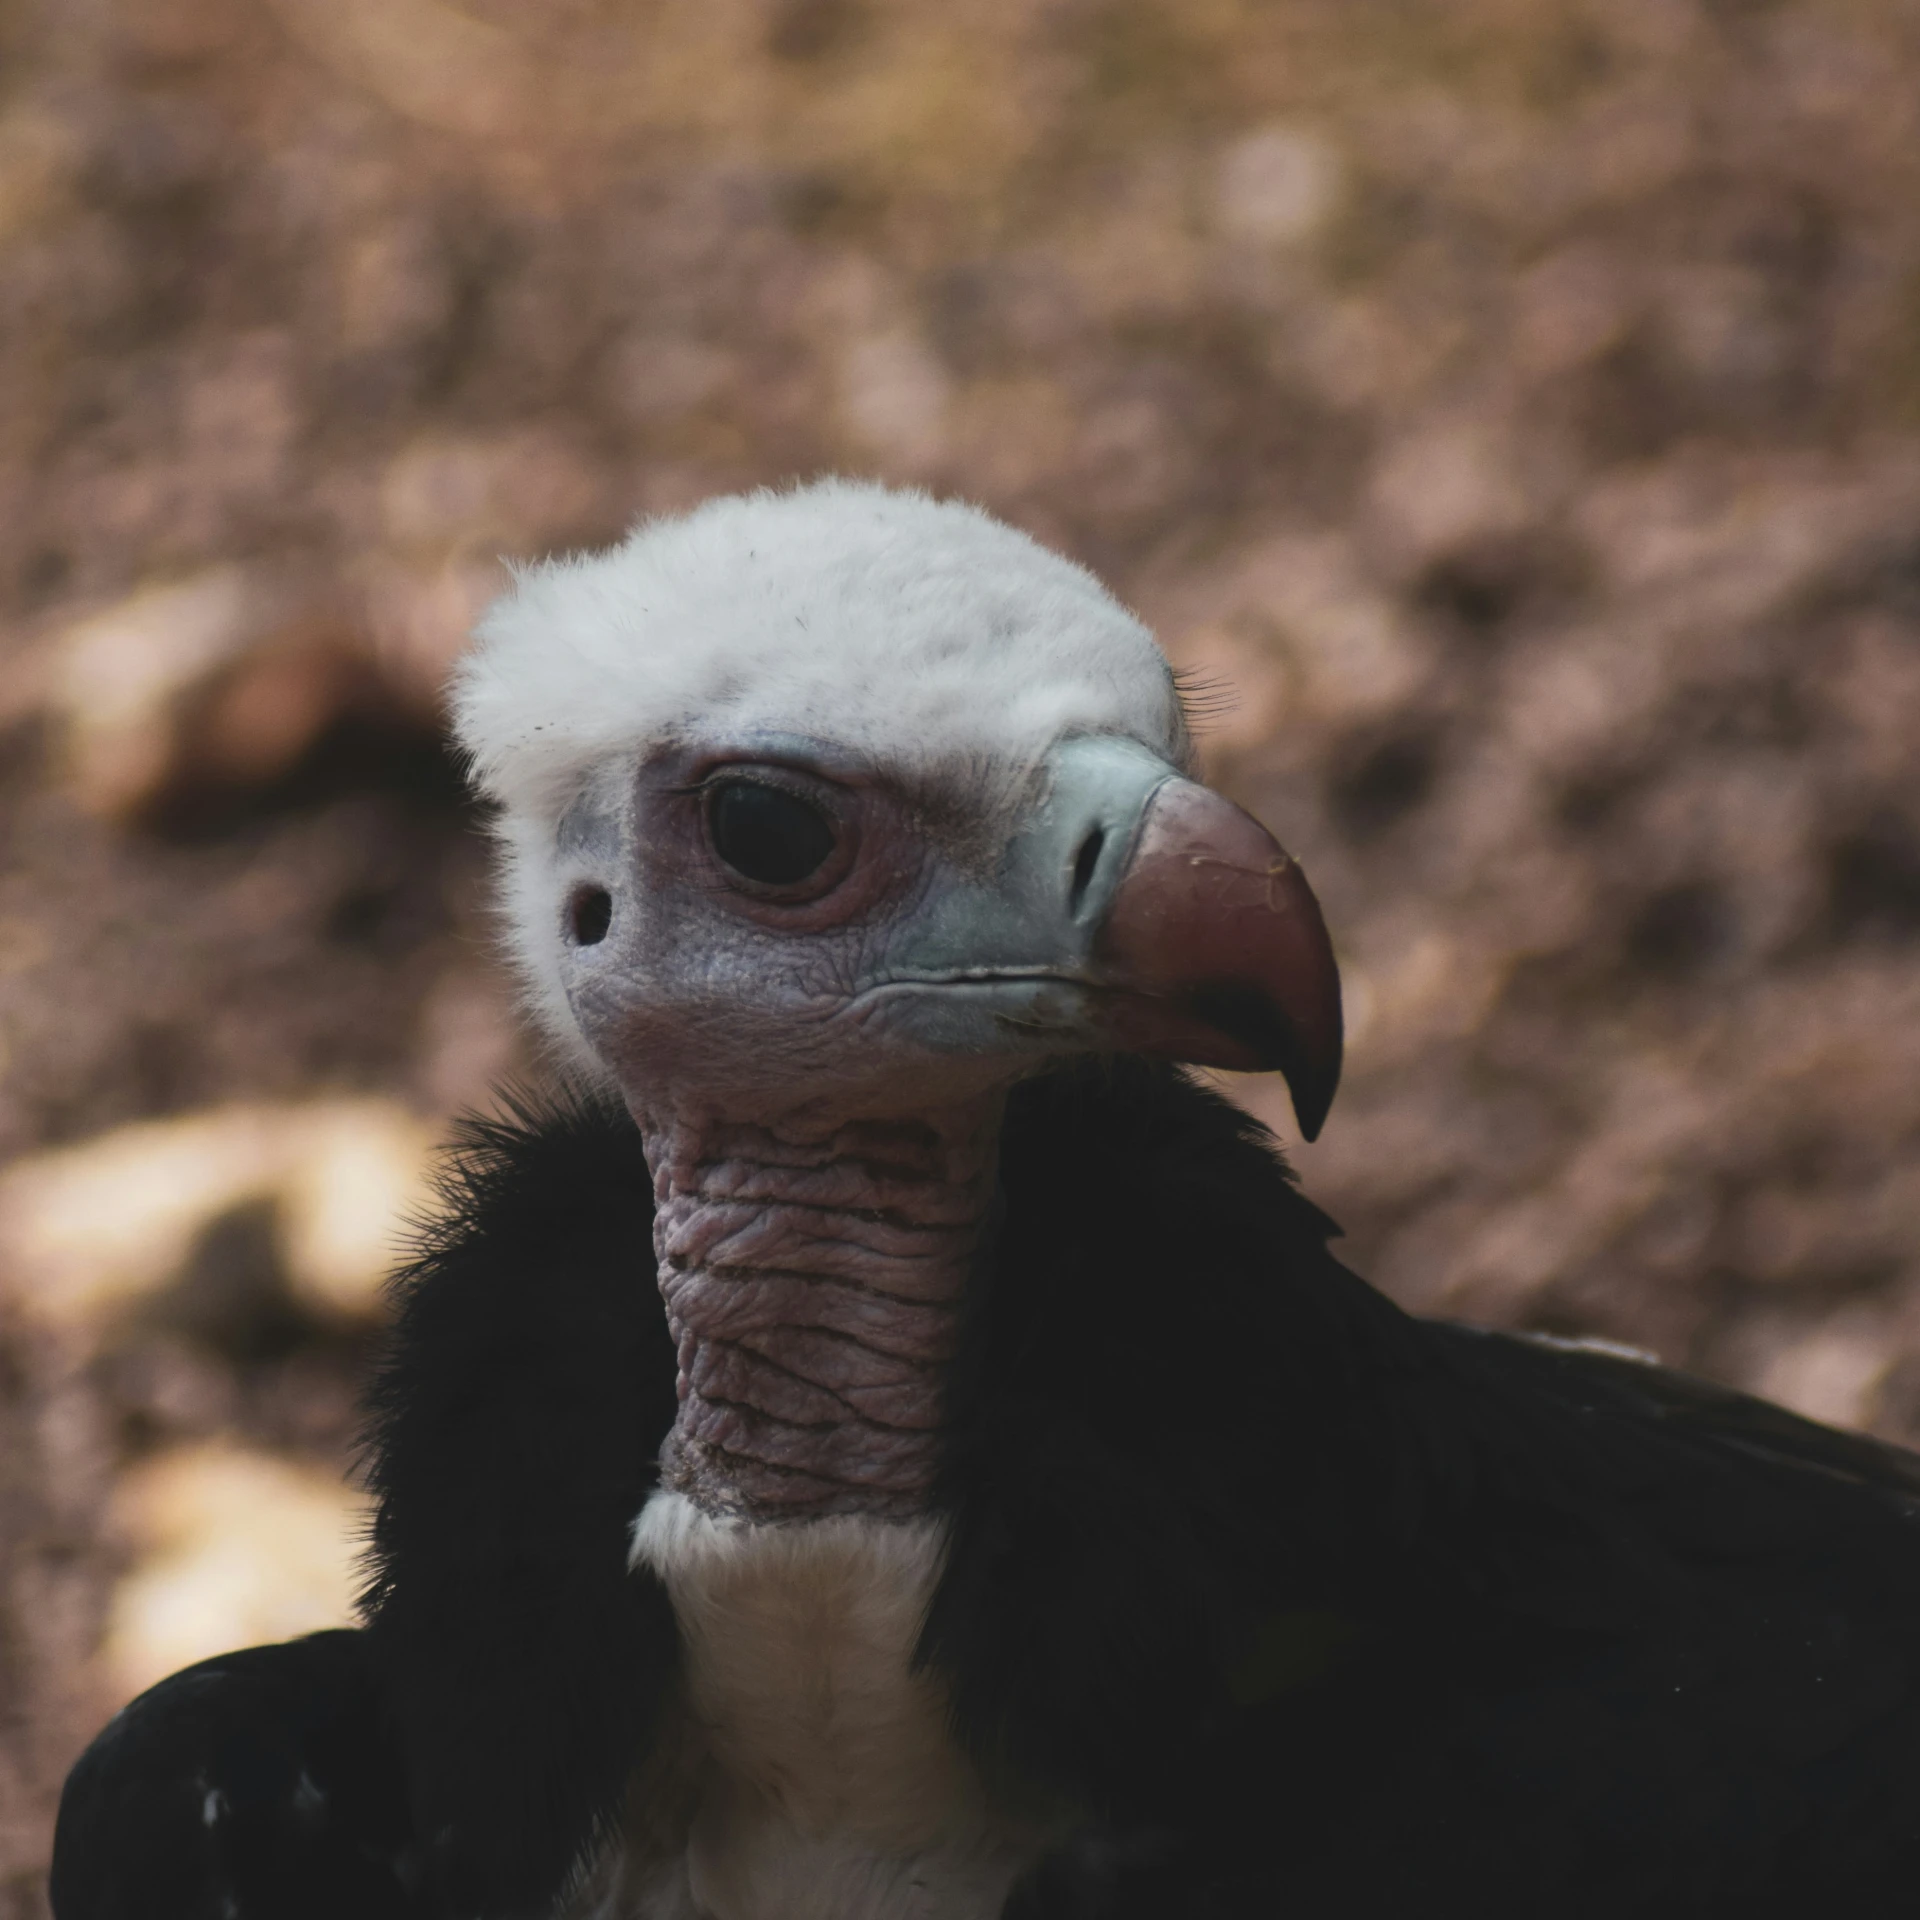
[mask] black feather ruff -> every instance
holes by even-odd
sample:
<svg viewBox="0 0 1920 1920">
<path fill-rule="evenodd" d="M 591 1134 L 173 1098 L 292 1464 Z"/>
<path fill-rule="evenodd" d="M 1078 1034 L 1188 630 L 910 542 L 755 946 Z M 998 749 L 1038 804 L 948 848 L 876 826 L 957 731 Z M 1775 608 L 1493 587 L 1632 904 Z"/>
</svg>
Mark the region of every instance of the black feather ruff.
<svg viewBox="0 0 1920 1920">
<path fill-rule="evenodd" d="M 971 1299 L 939 1498 L 953 1533 L 919 1655 L 951 1685 L 956 1729 L 989 1776 L 1071 1813 L 1073 1833 L 1014 1893 L 1008 1920 L 1187 1920 L 1285 1911 L 1296 1920 L 1467 1910 L 1495 1919 L 1871 1919 L 1912 1909 L 1920 1882 L 1920 1462 L 1654 1367 L 1408 1319 L 1331 1258 L 1332 1225 L 1298 1191 L 1255 1122 L 1169 1068 L 1083 1062 L 1027 1082 L 1009 1103 L 996 1226 Z M 401 1284 L 396 1339 L 375 1395 L 370 1475 L 380 1502 L 364 1644 L 379 1696 L 355 1723 L 370 1752 L 403 1751 L 421 1912 L 539 1914 L 589 1853 L 651 1743 L 678 1662 L 671 1608 L 626 1552 L 675 1408 L 675 1360 L 652 1270 L 648 1171 L 626 1115 L 592 1105 L 529 1110 L 471 1130 L 453 1162 L 446 1216 Z M 130 1920 L 137 1908 L 65 1903 L 59 1920 Z M 95 1767 L 81 1824 L 121 1790 Z"/>
<path fill-rule="evenodd" d="M 650 1180 L 636 1131 L 617 1106 L 517 1107 L 506 1121 L 470 1123 L 452 1156 L 444 1186 L 445 1213 L 397 1284 L 398 1324 L 373 1395 L 369 1478 L 378 1501 L 367 1617 L 405 1743 L 415 1818 L 449 1910 L 493 1915 L 541 1911 L 607 1820 L 658 1713 L 677 1655 L 671 1607 L 657 1582 L 627 1570 L 628 1531 L 653 1486 L 655 1457 L 675 1414 L 675 1358 L 654 1276 Z"/>
</svg>

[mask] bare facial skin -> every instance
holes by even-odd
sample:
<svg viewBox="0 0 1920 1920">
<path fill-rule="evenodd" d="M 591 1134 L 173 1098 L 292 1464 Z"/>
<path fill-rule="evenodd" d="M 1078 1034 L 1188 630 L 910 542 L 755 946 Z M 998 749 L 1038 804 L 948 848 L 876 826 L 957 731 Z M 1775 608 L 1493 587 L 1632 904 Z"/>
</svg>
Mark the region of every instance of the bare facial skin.
<svg viewBox="0 0 1920 1920">
<path fill-rule="evenodd" d="M 988 1096 L 898 1120 L 741 1125 L 677 1115 L 653 1117 L 645 1138 L 656 1189 L 656 1249 L 662 1290 L 679 1351 L 680 1415 L 663 1457 L 662 1483 L 708 1511 L 764 1520 L 856 1511 L 895 1518 L 924 1510 L 945 1413 L 944 1380 L 991 1190 L 1000 1101 Z"/>
<path fill-rule="evenodd" d="M 558 872 L 564 995 L 582 1036 L 619 1085 L 644 1140 L 656 1196 L 656 1267 L 679 1352 L 679 1418 L 662 1454 L 663 1485 L 708 1513 L 765 1521 L 854 1512 L 895 1519 L 926 1511 L 946 1412 L 944 1383 L 991 1208 L 1001 1113 L 1008 1088 L 1053 1055 L 1118 1046 L 1190 1060 L 1283 1067 L 1317 1117 L 1338 1070 L 1338 991 L 1319 913 L 1293 865 L 1258 824 L 1134 742 L 1081 736 L 1058 743 L 1027 773 L 995 781 L 964 765 L 903 776 L 824 743 L 762 740 L 669 745 L 632 772 L 610 769 L 561 822 Z"/>
<path fill-rule="evenodd" d="M 764 1521 L 851 1512 L 899 1518 L 924 1510 L 945 1415 L 944 1380 L 991 1196 L 1002 1093 L 1019 1062 L 937 1058 L 888 1040 L 883 996 L 862 990 L 887 972 L 888 934 L 957 869 L 955 850 L 906 796 L 871 778 L 733 753 L 665 757 L 643 772 L 629 805 L 582 809 L 568 828 L 587 869 L 568 894 L 572 914 L 603 885 L 613 908 L 600 939 L 586 941 L 574 1003 L 602 1055 L 614 1066 L 644 1140 L 654 1183 L 657 1272 L 679 1351 L 680 1416 L 663 1452 L 662 1483 L 708 1511 Z M 754 876 L 805 862 L 819 845 L 827 849 L 813 872 L 781 884 Z M 753 869 L 730 868 L 723 846 Z"/>
</svg>

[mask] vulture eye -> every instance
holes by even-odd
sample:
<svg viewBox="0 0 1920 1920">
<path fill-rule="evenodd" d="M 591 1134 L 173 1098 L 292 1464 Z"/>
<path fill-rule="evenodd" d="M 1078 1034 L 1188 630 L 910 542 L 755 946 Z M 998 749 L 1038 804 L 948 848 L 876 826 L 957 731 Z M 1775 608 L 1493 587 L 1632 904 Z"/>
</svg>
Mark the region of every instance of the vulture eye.
<svg viewBox="0 0 1920 1920">
<path fill-rule="evenodd" d="M 834 851 L 838 840 L 834 825 L 820 809 L 788 790 L 753 781 L 727 780 L 709 789 L 708 820 L 713 847 L 722 862 L 745 880 L 769 887 L 790 887 L 813 877 Z"/>
</svg>

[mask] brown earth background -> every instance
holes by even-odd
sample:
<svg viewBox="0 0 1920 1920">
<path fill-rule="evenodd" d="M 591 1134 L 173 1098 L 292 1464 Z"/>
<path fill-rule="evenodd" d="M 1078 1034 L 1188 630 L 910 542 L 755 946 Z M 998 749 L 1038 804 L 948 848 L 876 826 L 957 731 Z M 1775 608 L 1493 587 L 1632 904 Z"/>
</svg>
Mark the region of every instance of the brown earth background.
<svg viewBox="0 0 1920 1920">
<path fill-rule="evenodd" d="M 0 9 L 0 1733 L 0 1916 L 36 1916 L 57 1782 L 85 1736 L 130 1690 L 198 1653 L 339 1618 L 351 1587 L 353 1382 L 379 1326 L 378 1278 L 433 1139 L 502 1074 L 530 1071 L 489 946 L 474 825 L 436 730 L 439 678 L 507 557 L 590 543 L 716 491 L 836 469 L 968 494 L 1100 569 L 1208 683 L 1210 771 L 1303 856 L 1341 945 L 1353 1029 L 1349 1079 L 1323 1143 L 1296 1156 L 1363 1271 L 1417 1310 L 1625 1341 L 1831 1420 L 1920 1436 L 1920 4 L 1874 0 L 19 0 Z M 1268 1086 L 1239 1090 L 1290 1134 Z"/>
</svg>

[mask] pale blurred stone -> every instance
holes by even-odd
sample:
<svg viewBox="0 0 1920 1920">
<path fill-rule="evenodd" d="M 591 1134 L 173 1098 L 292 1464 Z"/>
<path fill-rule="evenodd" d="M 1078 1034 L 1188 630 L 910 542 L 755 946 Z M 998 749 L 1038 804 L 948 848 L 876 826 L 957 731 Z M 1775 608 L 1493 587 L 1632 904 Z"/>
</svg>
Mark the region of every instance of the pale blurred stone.
<svg viewBox="0 0 1920 1920">
<path fill-rule="evenodd" d="M 1371 493 L 1391 538 L 1416 562 L 1471 540 L 1510 532 L 1528 522 L 1532 508 L 1519 469 L 1519 448 L 1499 424 L 1482 418 L 1464 417 L 1439 421 L 1409 433 L 1390 448 L 1375 475 Z"/>
<path fill-rule="evenodd" d="M 496 543 L 538 542 L 546 530 L 568 526 L 598 500 L 603 479 L 573 438 L 535 426 L 494 435 L 420 434 L 389 461 L 381 485 L 381 516 L 389 539 L 402 548 L 459 550 Z"/>
<path fill-rule="evenodd" d="M 282 1193 L 288 1273 L 298 1297 L 338 1317 L 363 1317 L 377 1310 L 379 1291 L 410 1220 L 426 1203 L 428 1161 L 434 1144 L 432 1132 L 397 1102 L 315 1103 L 288 1126 Z"/>
<path fill-rule="evenodd" d="M 429 336 L 444 323 L 456 294 L 447 250 L 429 222 L 417 216 L 396 218 L 354 237 L 341 259 L 336 287 L 341 343 L 351 352 L 375 352 Z"/>
<path fill-rule="evenodd" d="M 1520 275 L 1515 283 L 1515 356 L 1524 372 L 1537 377 L 1563 374 L 1601 355 L 1622 337 L 1633 315 L 1633 284 L 1621 260 L 1611 251 L 1584 239 L 1564 246 Z"/>
<path fill-rule="evenodd" d="M 294 444 L 305 420 L 297 341 L 288 329 L 264 328 L 222 339 L 197 357 L 180 400 L 182 452 L 189 468 L 217 478 L 222 489 L 241 495 L 258 495 L 285 484 Z"/>
<path fill-rule="evenodd" d="M 720 392 L 736 374 L 735 356 L 707 342 L 685 336 L 641 332 L 624 340 L 612 355 L 608 381 L 609 396 L 622 417 L 642 427 L 657 426 L 686 417 Z"/>
<path fill-rule="evenodd" d="M 407 1215 L 425 1202 L 430 1130 L 392 1100 L 321 1100 L 284 1107 L 242 1106 L 118 1129 L 94 1140 L 22 1159 L 0 1177 L 0 1269 L 30 1319 L 92 1339 L 135 1301 L 168 1285 L 210 1224 L 252 1199 L 275 1202 L 288 1281 L 297 1297 L 327 1316 L 365 1317 L 378 1311 L 379 1290 Z"/>
<path fill-rule="evenodd" d="M 1580 634 L 1580 644 L 1543 646 L 1518 652 L 1508 667 L 1504 699 L 1495 724 L 1536 764 L 1563 770 L 1651 713 L 1668 690 L 1669 661 L 1662 650 L 1643 645 L 1638 634 L 1630 632 Z"/>
<path fill-rule="evenodd" d="M 1416 338 L 1398 326 L 1382 301 L 1361 297 L 1329 298 L 1314 302 L 1296 322 L 1287 349 L 1320 394 L 1338 407 L 1357 409 L 1416 390 L 1430 370 L 1428 363 L 1437 347 L 1444 348 L 1444 329 L 1426 329 Z"/>
<path fill-rule="evenodd" d="M 365 614 L 383 685 L 416 717 L 436 717 L 440 712 L 448 674 L 484 608 L 509 585 L 506 569 L 490 557 L 456 556 L 417 566 L 383 556 L 361 569 Z"/>
<path fill-rule="evenodd" d="M 78 127 L 69 119 L 34 101 L 13 106 L 0 121 L 0 240 L 10 239 L 56 211 L 62 205 L 65 189 L 84 154 Z"/>
<path fill-rule="evenodd" d="M 1754 1391 L 1808 1418 L 1843 1427 L 1861 1426 L 1871 1408 L 1872 1396 L 1900 1352 L 1879 1310 L 1857 1305 L 1838 1312 L 1812 1332 L 1776 1354 L 1754 1383 Z"/>
<path fill-rule="evenodd" d="M 843 355 L 840 368 L 842 413 L 856 436 L 878 452 L 911 469 L 935 457 L 943 448 L 952 384 L 938 357 L 920 339 L 906 332 L 892 332 L 854 341 Z"/>
<path fill-rule="evenodd" d="M 1353 721 L 1394 708 L 1406 701 L 1431 669 L 1427 647 L 1357 561 L 1349 542 L 1338 534 L 1280 538 L 1250 556 L 1238 583 L 1244 605 L 1274 621 L 1282 632 L 1298 682 L 1304 713 L 1321 722 Z"/>
<path fill-rule="evenodd" d="M 1760 381 L 1778 374 L 1799 345 L 1783 317 L 1776 291 L 1764 274 L 1745 268 L 1715 262 L 1671 269 L 1663 277 L 1660 306 L 1667 341 L 1692 373 L 1712 381 Z"/>
<path fill-rule="evenodd" d="M 94 812 L 117 815 L 139 807 L 163 784 L 172 768 L 178 705 L 187 692 L 241 655 L 271 618 L 262 584 L 240 566 L 222 566 L 177 583 L 149 586 L 66 630 L 58 639 L 50 680 L 50 706 L 65 725 L 69 775 L 81 802 Z"/>
<path fill-rule="evenodd" d="M 384 668 L 336 589 L 297 575 L 275 578 L 257 569 L 226 565 L 175 583 L 154 584 L 57 632 L 36 663 L 37 696 L 63 726 L 67 779 L 83 807 L 118 820 L 135 816 L 184 780 L 206 779 L 241 786 L 265 784 L 286 771 L 340 714 L 371 699 L 377 704 L 410 693 L 403 649 L 386 684 L 375 683 Z M 263 442 L 248 454 L 238 430 L 218 436 L 235 459 L 273 458 Z M 245 369 L 235 371 L 235 405 Z"/>
<path fill-rule="evenodd" d="M 978 498 L 1018 494 L 1043 495 L 1053 476 L 1069 470 L 1078 452 L 1079 421 L 1070 395 L 1059 381 L 1045 377 L 993 377 L 974 379 L 957 396 L 948 421 L 955 460 L 973 475 Z"/>
<path fill-rule="evenodd" d="M 251 24 L 252 9 L 247 0 L 141 0 L 141 4 L 115 15 L 115 25 L 142 58 L 156 66 L 193 63 L 227 51 Z"/>
<path fill-rule="evenodd" d="M 353 637 L 333 629 L 290 633 L 252 651 L 200 704 L 180 744 L 177 770 L 243 787 L 263 785 L 289 770 L 337 718 L 352 705 L 368 679 L 368 662 Z"/>
<path fill-rule="evenodd" d="M 1306 130 L 1275 124 L 1242 137 L 1222 155 L 1215 182 L 1215 214 L 1222 231 L 1232 239 L 1253 245 L 1282 246 L 1302 241 L 1324 224 L 1339 195 L 1342 171 L 1339 155 L 1326 140 Z"/>
<path fill-rule="evenodd" d="M 1150 147 L 1129 153 L 1125 165 L 1103 176 L 1101 200 L 1086 216 L 1055 229 L 1058 253 L 1088 311 L 1111 325 L 1138 317 L 1161 316 L 1192 300 L 1210 262 L 1203 229 L 1192 217 L 1193 181 L 1185 159 L 1166 149 Z"/>
<path fill-rule="evenodd" d="M 1348 1070 L 1355 1072 L 1381 1071 L 1440 1041 L 1471 1033 L 1484 1021 L 1506 979 L 1506 967 L 1437 928 L 1427 928 L 1394 947 L 1381 965 L 1371 968 L 1349 963 L 1343 969 Z"/>
<path fill-rule="evenodd" d="M 357 1585 L 356 1560 L 367 1504 L 330 1473 L 237 1446 L 210 1445 L 168 1452 L 127 1472 L 114 1492 L 111 1524 L 133 1549 L 133 1565 L 113 1592 L 104 1652 L 111 1678 L 122 1697 L 135 1694 L 186 1665 L 221 1652 L 351 1623 Z"/>
<path fill-rule="evenodd" d="M 272 10 L 288 32 L 339 75 L 405 117 L 513 156 L 531 144 L 562 148 L 617 139 L 644 125 L 655 135 L 764 113 L 761 63 L 754 58 L 761 22 L 759 8 L 705 4 L 639 13 L 625 29 L 568 35 L 551 10 L 506 10 L 511 28 L 441 0 L 271 0 Z"/>
<path fill-rule="evenodd" d="M 462 971 L 449 972 L 434 988 L 420 1016 L 420 1058 L 416 1076 L 422 1094 L 436 1111 L 451 1113 L 484 1105 L 492 1089 L 510 1078 L 519 1055 L 520 1025 L 505 983 L 497 974 Z"/>
</svg>

